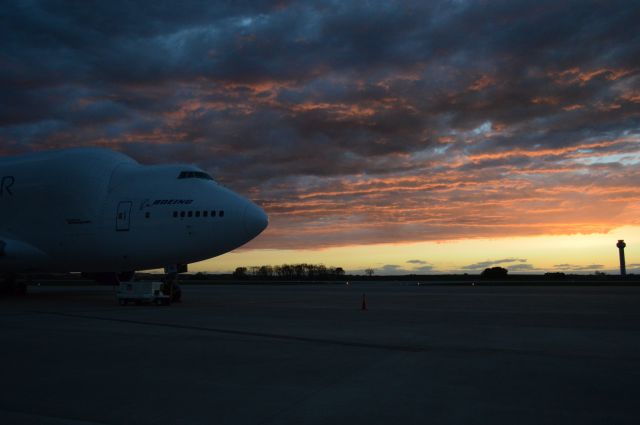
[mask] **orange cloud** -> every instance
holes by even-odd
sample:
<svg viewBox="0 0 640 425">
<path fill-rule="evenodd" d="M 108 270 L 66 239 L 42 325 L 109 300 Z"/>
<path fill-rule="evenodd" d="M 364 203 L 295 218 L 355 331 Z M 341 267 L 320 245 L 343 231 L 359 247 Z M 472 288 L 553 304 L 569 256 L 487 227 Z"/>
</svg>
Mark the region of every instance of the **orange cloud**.
<svg viewBox="0 0 640 425">
<path fill-rule="evenodd" d="M 629 102 L 638 103 L 640 103 L 640 91 L 634 91 L 636 90 L 624 93 L 620 98 Z"/>
<path fill-rule="evenodd" d="M 563 110 L 567 111 L 571 111 L 578 110 L 584 108 L 584 105 L 576 104 L 572 104 L 574 105 L 569 105 L 562 108 Z"/>
<path fill-rule="evenodd" d="M 375 114 L 375 110 L 373 108 L 355 104 L 333 103 L 316 103 L 309 102 L 305 103 L 301 103 L 290 106 L 290 110 L 296 113 L 313 111 L 318 110 L 322 110 L 336 115 L 340 117 L 347 118 L 369 117 Z"/>
<path fill-rule="evenodd" d="M 435 172 L 414 170 L 412 175 L 377 177 L 357 175 L 334 180 L 280 200 L 274 199 L 265 206 L 272 219 L 272 230 L 252 246 L 257 247 L 299 248 L 305 244 L 300 241 L 314 240 L 314 247 L 346 246 L 353 243 L 366 244 L 392 241 L 396 243 L 466 239 L 472 237 L 554 234 L 565 234 L 603 232 L 619 225 L 618 219 L 640 195 L 640 188 L 630 187 L 626 182 L 612 183 L 607 166 L 598 165 L 591 167 L 575 162 L 541 162 L 525 167 L 505 165 L 498 171 L 495 167 L 470 171 L 451 164 Z M 582 143 L 578 146 L 531 151 L 519 149 L 498 153 L 469 156 L 466 161 L 515 156 L 543 157 L 564 155 L 571 159 L 611 154 L 611 149 L 618 151 L 634 148 L 639 141 L 636 137 Z M 627 175 L 625 180 L 635 178 Z"/>
<path fill-rule="evenodd" d="M 468 88 L 468 90 L 475 91 L 480 91 L 491 85 L 495 84 L 495 80 L 491 77 L 487 75 L 482 75 L 482 76 L 473 82 Z"/>
<path fill-rule="evenodd" d="M 520 156 L 533 158 L 537 157 L 556 156 L 568 154 L 574 154 L 578 156 L 586 155 L 582 151 L 604 148 L 622 144 L 632 143 L 636 144 L 640 141 L 635 138 L 622 138 L 614 140 L 597 142 L 593 143 L 587 143 L 580 145 L 564 147 L 530 150 L 518 148 L 502 152 L 474 154 L 468 157 L 470 161 L 475 162 L 490 159 L 499 159 Z"/>
<path fill-rule="evenodd" d="M 618 69 L 608 68 L 603 68 L 586 71 L 582 71 L 578 66 L 561 71 L 553 71 L 548 73 L 548 76 L 556 82 L 564 84 L 578 84 L 583 85 L 595 78 L 603 77 L 611 81 L 616 81 L 637 71 L 634 69 L 626 69 L 622 68 Z"/>
<path fill-rule="evenodd" d="M 557 97 L 549 96 L 545 96 L 541 97 L 537 97 L 533 98 L 531 102 L 535 104 L 552 105 L 557 105 L 560 101 Z"/>
</svg>

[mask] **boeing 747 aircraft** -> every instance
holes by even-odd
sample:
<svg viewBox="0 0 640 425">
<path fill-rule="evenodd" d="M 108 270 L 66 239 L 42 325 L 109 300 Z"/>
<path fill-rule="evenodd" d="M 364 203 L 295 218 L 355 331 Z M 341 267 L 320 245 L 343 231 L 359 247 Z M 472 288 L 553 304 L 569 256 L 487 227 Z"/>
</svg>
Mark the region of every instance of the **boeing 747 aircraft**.
<svg viewBox="0 0 640 425">
<path fill-rule="evenodd" d="M 262 232 L 268 224 L 267 215 L 257 205 L 215 182 L 207 173 L 193 165 L 142 165 L 126 155 L 105 149 L 91 148 L 76 148 L 0 159 L 0 271 L 5 277 L 2 290 L 14 289 L 16 274 L 34 272 L 81 272 L 116 283 L 119 276 L 132 276 L 135 270 L 162 268 L 184 271 L 187 264 L 221 255 L 246 243 Z"/>
</svg>

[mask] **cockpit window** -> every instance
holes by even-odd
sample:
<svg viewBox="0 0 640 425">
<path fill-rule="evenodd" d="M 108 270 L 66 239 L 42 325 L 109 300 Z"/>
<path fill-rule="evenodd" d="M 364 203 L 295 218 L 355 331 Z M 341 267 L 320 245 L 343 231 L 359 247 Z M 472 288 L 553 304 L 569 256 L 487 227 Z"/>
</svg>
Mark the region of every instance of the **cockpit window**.
<svg viewBox="0 0 640 425">
<path fill-rule="evenodd" d="M 208 174 L 204 172 L 198 171 L 183 171 L 179 173 L 178 179 L 190 179 L 194 178 L 208 180 L 213 180 L 213 178 Z"/>
</svg>

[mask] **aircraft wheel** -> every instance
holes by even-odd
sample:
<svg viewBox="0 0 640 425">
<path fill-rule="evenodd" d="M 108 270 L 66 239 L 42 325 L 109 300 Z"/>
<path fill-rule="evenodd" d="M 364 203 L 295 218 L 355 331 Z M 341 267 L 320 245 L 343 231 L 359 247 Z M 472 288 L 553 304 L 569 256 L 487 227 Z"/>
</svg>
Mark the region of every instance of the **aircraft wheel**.
<svg viewBox="0 0 640 425">
<path fill-rule="evenodd" d="M 182 291 L 180 285 L 179 286 L 176 282 L 172 283 L 171 302 L 179 302 L 181 301 Z"/>
</svg>

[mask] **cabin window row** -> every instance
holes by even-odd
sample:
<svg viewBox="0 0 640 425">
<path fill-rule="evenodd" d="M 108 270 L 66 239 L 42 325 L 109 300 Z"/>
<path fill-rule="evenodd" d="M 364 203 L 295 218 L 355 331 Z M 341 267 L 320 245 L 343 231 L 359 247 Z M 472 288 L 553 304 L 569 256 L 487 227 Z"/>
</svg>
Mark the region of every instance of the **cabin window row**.
<svg viewBox="0 0 640 425">
<path fill-rule="evenodd" d="M 198 218 L 199 217 L 224 217 L 224 210 L 217 211 L 215 210 L 210 211 L 207 210 L 203 211 L 173 211 L 173 217 L 176 218 L 180 217 L 181 218 L 190 217 L 188 218 L 194 217 Z"/>
</svg>

